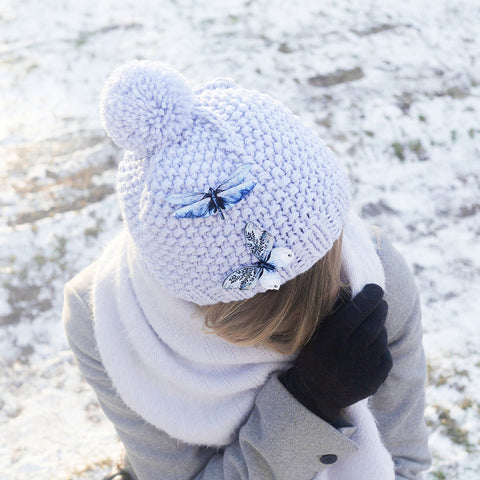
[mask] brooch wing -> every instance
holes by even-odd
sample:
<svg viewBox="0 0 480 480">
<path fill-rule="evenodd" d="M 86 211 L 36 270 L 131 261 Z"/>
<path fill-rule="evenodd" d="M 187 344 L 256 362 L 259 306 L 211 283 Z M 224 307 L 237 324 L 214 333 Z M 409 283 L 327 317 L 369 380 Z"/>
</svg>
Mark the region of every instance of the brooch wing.
<svg viewBox="0 0 480 480">
<path fill-rule="evenodd" d="M 229 209 L 238 203 L 244 198 L 252 191 L 256 184 L 254 181 L 250 180 L 220 192 L 216 194 L 217 196 L 218 202 L 225 211 Z"/>
<path fill-rule="evenodd" d="M 211 199 L 207 197 L 201 200 L 189 205 L 184 206 L 181 208 L 176 210 L 173 215 L 177 218 L 196 218 L 207 217 L 213 213 L 214 205 L 212 209 L 212 204 Z"/>
<path fill-rule="evenodd" d="M 220 183 L 215 189 L 209 187 L 209 191 L 204 193 L 188 193 L 170 194 L 165 199 L 170 203 L 182 206 L 172 214 L 178 218 L 200 218 L 219 213 L 221 218 L 225 219 L 222 210 L 228 210 L 238 203 L 243 199 L 252 191 L 256 184 L 253 180 L 245 180 L 251 168 L 251 164 L 245 164 L 240 167 L 229 177 Z"/>
<path fill-rule="evenodd" d="M 236 270 L 229 274 L 225 279 L 222 286 L 226 289 L 233 289 L 248 290 L 252 288 L 257 284 L 258 280 L 262 273 L 262 268 L 255 266 L 247 266 Z"/>
<path fill-rule="evenodd" d="M 274 243 L 274 239 L 272 235 L 252 222 L 248 222 L 245 227 L 244 232 L 247 247 L 250 252 L 260 261 L 266 262 L 268 259 L 273 248 Z"/>
<path fill-rule="evenodd" d="M 252 222 L 248 222 L 244 228 L 244 233 L 247 249 L 257 258 L 258 262 L 253 265 L 246 266 L 236 269 L 226 277 L 223 283 L 223 288 L 229 289 L 234 288 L 242 290 L 247 290 L 252 288 L 259 282 L 266 289 L 279 289 L 283 280 L 276 269 L 288 266 L 293 260 L 294 256 L 293 251 L 284 247 L 279 247 L 273 248 L 274 242 L 274 238 L 269 233 Z"/>
</svg>

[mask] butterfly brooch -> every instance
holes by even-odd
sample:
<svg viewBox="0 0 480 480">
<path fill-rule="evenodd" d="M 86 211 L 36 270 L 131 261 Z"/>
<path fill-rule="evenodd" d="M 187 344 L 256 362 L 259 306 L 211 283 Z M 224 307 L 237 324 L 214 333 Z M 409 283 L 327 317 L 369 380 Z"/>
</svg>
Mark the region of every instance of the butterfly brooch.
<svg viewBox="0 0 480 480">
<path fill-rule="evenodd" d="M 166 200 L 170 203 L 182 206 L 172 214 L 177 218 L 195 218 L 206 217 L 218 213 L 223 221 L 225 218 L 223 211 L 229 209 L 238 203 L 250 193 L 257 183 L 252 180 L 245 180 L 251 168 L 251 164 L 244 164 L 233 173 L 233 175 L 223 181 L 215 188 L 209 187 L 208 192 L 192 193 L 183 194 L 183 193 L 167 195 Z"/>
<path fill-rule="evenodd" d="M 281 278 L 276 268 L 283 268 L 289 265 L 293 261 L 294 255 L 291 249 L 283 247 L 273 247 L 274 243 L 274 237 L 266 231 L 249 221 L 244 228 L 244 232 L 247 248 L 258 260 L 256 263 L 238 269 L 229 274 L 225 279 L 223 283 L 223 288 L 228 289 L 233 289 L 248 290 L 254 287 L 259 282 L 265 289 L 279 289 L 281 284 Z"/>
</svg>

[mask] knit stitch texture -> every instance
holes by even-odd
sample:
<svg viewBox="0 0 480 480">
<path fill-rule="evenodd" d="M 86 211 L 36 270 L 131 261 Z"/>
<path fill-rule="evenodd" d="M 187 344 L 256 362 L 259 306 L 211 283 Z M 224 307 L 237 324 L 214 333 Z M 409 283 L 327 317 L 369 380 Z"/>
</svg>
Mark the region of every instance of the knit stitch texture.
<svg viewBox="0 0 480 480">
<path fill-rule="evenodd" d="M 142 261 L 153 277 L 174 296 L 200 304 L 209 304 L 248 298 L 266 289 L 259 284 L 250 290 L 224 289 L 221 284 L 230 272 L 255 260 L 245 246 L 244 227 L 247 222 L 253 222 L 274 236 L 276 247 L 286 247 L 294 252 L 294 262 L 278 270 L 282 284 L 308 269 L 325 254 L 340 235 L 349 206 L 349 182 L 330 149 L 290 111 L 279 102 L 264 94 L 243 89 L 230 79 L 220 79 L 190 90 L 182 76 L 169 68 L 155 62 L 132 62 L 116 71 L 107 82 L 102 99 L 102 112 L 105 126 L 112 139 L 127 150 L 119 169 L 117 186 L 124 220 Z M 243 199 L 225 212 L 225 221 L 217 214 L 199 218 L 174 218 L 175 207 L 165 199 L 169 195 L 181 193 L 208 192 L 244 164 L 252 165 L 248 178 L 256 182 L 255 188 Z"/>
</svg>

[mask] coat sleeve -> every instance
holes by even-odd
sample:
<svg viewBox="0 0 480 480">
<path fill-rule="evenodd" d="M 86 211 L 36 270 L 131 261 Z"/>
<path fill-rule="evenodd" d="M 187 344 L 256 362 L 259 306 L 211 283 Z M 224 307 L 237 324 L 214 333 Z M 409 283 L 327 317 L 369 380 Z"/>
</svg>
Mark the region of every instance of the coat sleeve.
<svg viewBox="0 0 480 480">
<path fill-rule="evenodd" d="M 185 444 L 146 422 L 126 406 L 115 390 L 104 368 L 97 350 L 90 310 L 87 303 L 87 295 L 79 293 L 87 290 L 75 288 L 75 283 L 86 283 L 81 279 L 75 279 L 66 286 L 63 320 L 68 340 L 82 375 L 96 393 L 100 406 L 113 424 L 124 446 L 135 477 L 139 480 L 180 480 L 184 479 L 205 480 L 254 480 L 309 480 L 333 462 L 339 461 L 358 449 L 350 439 L 352 428 L 336 429 L 313 414 L 294 399 L 274 374 L 259 391 L 251 414 L 240 430 L 236 441 L 220 450 L 212 447 Z"/>
<path fill-rule="evenodd" d="M 376 420 L 385 445 L 392 455 L 395 464 L 396 480 L 421 480 L 423 471 L 429 468 L 431 460 L 428 445 L 428 434 L 424 417 L 425 399 L 426 365 L 422 342 L 422 330 L 419 297 L 412 274 L 399 252 L 391 245 L 382 232 L 376 230 L 378 252 L 385 270 L 386 283 L 385 298 L 389 306 L 386 323 L 389 346 L 393 361 L 393 367 L 386 381 L 370 400 L 370 406 Z"/>
</svg>

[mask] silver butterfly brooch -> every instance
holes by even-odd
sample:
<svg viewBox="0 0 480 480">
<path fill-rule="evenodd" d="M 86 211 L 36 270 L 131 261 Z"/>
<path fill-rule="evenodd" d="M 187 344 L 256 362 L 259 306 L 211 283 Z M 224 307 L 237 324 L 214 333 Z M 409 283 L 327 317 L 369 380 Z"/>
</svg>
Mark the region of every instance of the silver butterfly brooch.
<svg viewBox="0 0 480 480">
<path fill-rule="evenodd" d="M 244 228 L 244 232 L 247 249 L 259 260 L 252 265 L 239 268 L 228 275 L 223 282 L 223 288 L 228 289 L 234 289 L 247 290 L 252 288 L 259 282 L 265 289 L 279 289 L 281 284 L 281 278 L 276 268 L 283 268 L 289 265 L 293 261 L 294 257 L 292 250 L 284 247 L 274 247 L 274 237 L 266 231 L 249 221 Z"/>
<path fill-rule="evenodd" d="M 172 214 L 177 218 L 194 218 L 207 217 L 218 213 L 223 221 L 225 218 L 223 211 L 229 209 L 238 203 L 250 193 L 256 184 L 253 180 L 245 180 L 251 168 L 251 164 L 244 164 L 239 168 L 228 178 L 223 181 L 215 188 L 209 187 L 208 192 L 189 193 L 185 194 L 181 193 L 168 195 L 165 199 L 170 203 L 182 206 Z"/>
</svg>

